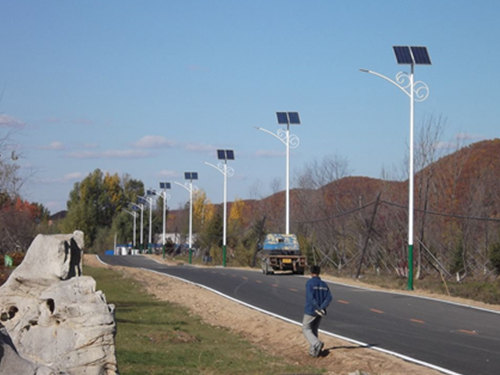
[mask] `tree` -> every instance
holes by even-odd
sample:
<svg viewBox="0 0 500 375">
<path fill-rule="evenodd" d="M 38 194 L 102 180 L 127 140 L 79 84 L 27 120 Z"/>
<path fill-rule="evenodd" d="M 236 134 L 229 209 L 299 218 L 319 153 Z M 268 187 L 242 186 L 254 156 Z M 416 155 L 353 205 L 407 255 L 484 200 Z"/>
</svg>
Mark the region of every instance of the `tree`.
<svg viewBox="0 0 500 375">
<path fill-rule="evenodd" d="M 207 197 L 205 191 L 201 190 L 197 190 L 193 192 L 193 231 L 198 232 L 202 231 L 206 223 L 210 221 L 213 217 L 215 213 L 215 209 L 213 205 Z"/>
<path fill-rule="evenodd" d="M 92 248 L 97 237 L 98 231 L 100 229 L 110 228 L 116 214 L 121 212 L 129 203 L 128 196 L 134 195 L 129 191 L 128 193 L 123 189 L 124 185 L 117 175 L 103 174 L 100 169 L 96 169 L 83 180 L 75 184 L 67 203 L 68 213 L 63 225 L 64 230 L 71 231 L 78 229 L 84 231 L 86 247 Z M 134 185 L 140 185 L 135 182 Z M 101 234 L 101 237 L 106 237 Z"/>
<path fill-rule="evenodd" d="M 0 251 L 4 253 L 8 251 L 12 251 L 16 250 L 25 251 L 33 239 L 36 231 L 36 224 L 48 217 L 48 212 L 42 205 L 31 203 L 22 199 L 19 194 L 19 189 L 22 184 L 22 180 L 19 174 L 19 166 L 16 161 L 18 157 L 11 149 L 11 132 L 5 134 L 0 136 Z"/>
</svg>

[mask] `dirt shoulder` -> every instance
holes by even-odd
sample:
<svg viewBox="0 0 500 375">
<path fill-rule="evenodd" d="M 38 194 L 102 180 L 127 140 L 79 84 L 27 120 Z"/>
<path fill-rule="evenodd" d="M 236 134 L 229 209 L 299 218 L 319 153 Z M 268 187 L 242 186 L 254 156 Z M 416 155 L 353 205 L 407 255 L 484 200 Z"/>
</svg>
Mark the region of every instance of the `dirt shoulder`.
<svg viewBox="0 0 500 375">
<path fill-rule="evenodd" d="M 160 274 L 124 267 L 112 267 L 120 270 L 143 284 L 148 292 L 159 299 L 181 304 L 210 324 L 225 327 L 239 333 L 251 342 L 261 347 L 274 355 L 282 357 L 291 363 L 312 365 L 326 370 L 329 375 L 347 375 L 358 370 L 373 375 L 436 375 L 440 372 L 407 362 L 398 358 L 371 349 L 363 348 L 349 342 L 323 335 L 320 336 L 328 352 L 326 356 L 318 358 L 311 358 L 307 353 L 307 343 L 302 334 L 301 327 L 261 313 L 225 298 L 200 287 Z M 102 264 L 94 255 L 85 255 L 83 264 L 95 267 L 110 267 Z M 474 304 L 470 301 L 456 299 L 458 303 Z M 334 278 L 331 280 L 347 283 L 347 280 Z M 151 256 L 158 261 L 167 263 L 160 257 Z M 423 293 L 422 295 L 433 297 L 438 296 Z M 349 282 L 361 286 L 366 286 L 361 283 Z"/>
</svg>

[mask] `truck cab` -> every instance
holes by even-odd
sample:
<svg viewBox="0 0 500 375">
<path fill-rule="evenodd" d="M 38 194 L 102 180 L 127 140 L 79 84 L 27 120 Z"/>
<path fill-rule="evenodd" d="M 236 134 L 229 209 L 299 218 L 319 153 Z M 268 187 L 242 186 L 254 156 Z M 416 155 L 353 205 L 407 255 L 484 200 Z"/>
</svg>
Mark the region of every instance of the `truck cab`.
<svg viewBox="0 0 500 375">
<path fill-rule="evenodd" d="M 270 274 L 275 272 L 273 271 L 291 271 L 292 273 L 303 274 L 306 266 L 305 256 L 301 255 L 299 243 L 295 234 L 279 234 L 273 233 L 271 234 L 267 234 L 261 246 L 260 255 L 261 263 L 261 267 L 264 274 Z"/>
</svg>

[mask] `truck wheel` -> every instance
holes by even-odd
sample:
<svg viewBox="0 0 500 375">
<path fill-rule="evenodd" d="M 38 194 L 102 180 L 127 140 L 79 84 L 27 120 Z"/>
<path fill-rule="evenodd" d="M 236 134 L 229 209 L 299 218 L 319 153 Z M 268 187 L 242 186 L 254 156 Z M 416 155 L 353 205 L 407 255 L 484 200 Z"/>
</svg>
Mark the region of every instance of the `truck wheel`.
<svg viewBox="0 0 500 375">
<path fill-rule="evenodd" d="M 273 272 L 269 270 L 269 264 L 267 262 L 263 262 L 262 265 L 263 274 L 266 275 L 272 274 Z"/>
</svg>

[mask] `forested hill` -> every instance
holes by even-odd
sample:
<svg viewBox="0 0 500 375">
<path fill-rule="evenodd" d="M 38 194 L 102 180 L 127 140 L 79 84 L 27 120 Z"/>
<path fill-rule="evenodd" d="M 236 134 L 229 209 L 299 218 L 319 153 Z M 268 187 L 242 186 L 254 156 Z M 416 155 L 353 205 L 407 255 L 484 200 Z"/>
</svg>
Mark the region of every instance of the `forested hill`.
<svg viewBox="0 0 500 375">
<path fill-rule="evenodd" d="M 468 215 L 481 215 L 494 218 L 500 217 L 500 193 L 498 187 L 500 183 L 500 138 L 475 143 L 465 147 L 432 163 L 415 174 L 415 209 L 426 209 L 447 214 Z M 400 181 L 392 181 L 356 176 L 349 176 L 331 182 L 317 189 L 304 189 L 296 188 L 291 190 L 291 221 L 296 224 L 335 215 L 364 206 L 374 201 L 379 193 L 381 199 L 404 207 L 408 206 L 408 180 Z M 285 192 L 281 191 L 262 199 L 252 199 L 240 201 L 238 209 L 246 225 L 264 216 L 270 225 L 284 221 L 285 203 Z M 234 202 L 228 202 L 229 211 Z M 173 214 L 181 214 L 177 210 L 173 210 Z M 280 230 L 278 225 L 273 230 Z"/>
<path fill-rule="evenodd" d="M 500 138 L 473 144 L 432 162 L 417 172 L 415 178 L 415 214 L 414 231 L 418 271 L 440 270 L 448 275 L 456 273 L 471 274 L 491 272 L 490 247 L 500 242 Z M 298 234 L 310 249 L 325 257 L 338 268 L 353 266 L 359 257 L 362 245 L 366 243 L 364 263 L 391 270 L 400 269 L 407 259 L 408 213 L 408 181 L 390 181 L 372 178 L 351 176 L 336 180 L 316 189 L 292 189 L 291 194 L 291 231 Z M 230 242 L 236 243 L 247 235 L 255 236 L 255 232 L 285 232 L 285 193 L 282 191 L 260 200 L 246 200 L 229 203 L 229 236 L 235 236 Z M 171 211 L 169 228 L 183 228 L 187 212 Z"/>
<path fill-rule="evenodd" d="M 498 187 L 500 183 L 500 138 L 472 144 L 441 158 L 416 173 L 415 178 L 415 207 L 449 214 L 499 217 L 500 195 Z M 298 223 L 337 214 L 363 206 L 375 200 L 378 194 L 381 194 L 380 198 L 402 206 L 408 206 L 408 181 L 387 181 L 373 178 L 348 176 L 332 182 L 318 189 L 291 189 L 292 222 Z M 261 200 L 245 200 L 245 216 L 249 219 L 255 215 L 264 214 L 272 221 L 284 216 L 284 207 L 285 193 L 282 191 Z"/>
</svg>

